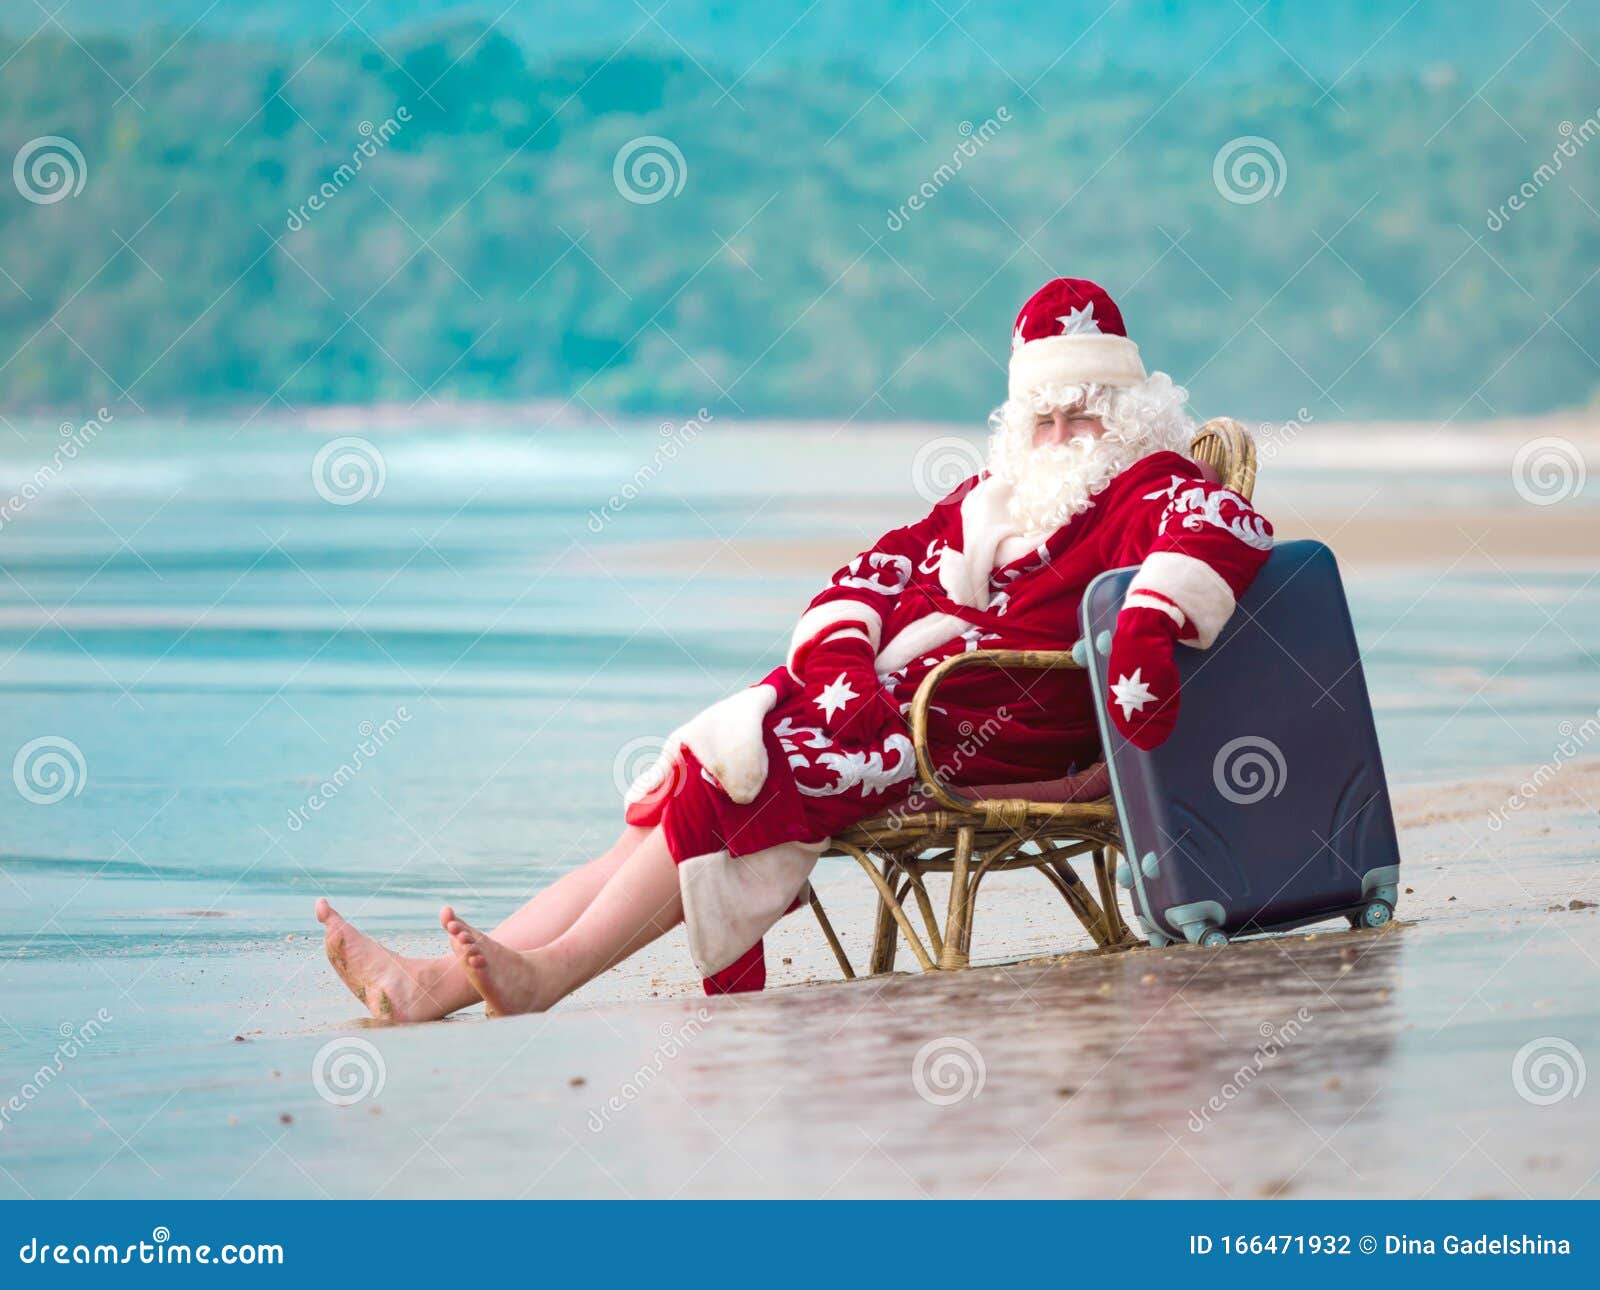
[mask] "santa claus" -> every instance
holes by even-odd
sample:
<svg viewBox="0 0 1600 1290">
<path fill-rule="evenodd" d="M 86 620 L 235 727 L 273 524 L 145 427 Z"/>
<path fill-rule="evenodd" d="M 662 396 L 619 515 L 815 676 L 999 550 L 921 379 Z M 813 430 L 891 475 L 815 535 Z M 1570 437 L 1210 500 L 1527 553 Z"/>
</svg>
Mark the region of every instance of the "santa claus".
<svg viewBox="0 0 1600 1290">
<path fill-rule="evenodd" d="M 838 570 L 798 619 L 786 661 L 757 684 L 709 707 L 669 736 L 663 757 L 628 795 L 625 831 L 611 850 L 537 895 L 489 935 L 470 926 L 447 905 L 440 915 L 452 953 L 425 960 L 394 956 L 319 901 L 331 962 L 376 1016 L 427 1020 L 484 998 L 492 1013 L 539 1011 L 682 921 L 708 992 L 760 989 L 766 979 L 760 939 L 773 923 L 803 899 L 812 867 L 833 833 L 904 804 L 917 782 L 906 712 L 923 677 L 951 654 L 979 648 L 1063 649 L 1075 641 L 1078 604 L 1093 577 L 1110 568 L 1139 565 L 1111 643 L 1109 717 L 1119 735 L 1146 749 L 1162 743 L 1177 721 L 1180 696 L 1174 650 L 1210 646 L 1269 553 L 1272 527 L 1241 496 L 1211 481 L 1183 454 L 1193 431 L 1182 390 L 1161 372 L 1147 373 L 1113 300 L 1092 281 L 1062 278 L 1047 283 L 1024 304 L 1012 330 L 1008 398 L 992 415 L 988 470 L 961 483 L 918 522 L 889 532 Z M 957 784 L 1043 787 L 1102 758 L 1093 701 L 1084 673 L 963 669 L 943 683 L 929 729 L 930 753 Z M 977 744 L 966 735 L 977 728 L 994 732 Z"/>
</svg>

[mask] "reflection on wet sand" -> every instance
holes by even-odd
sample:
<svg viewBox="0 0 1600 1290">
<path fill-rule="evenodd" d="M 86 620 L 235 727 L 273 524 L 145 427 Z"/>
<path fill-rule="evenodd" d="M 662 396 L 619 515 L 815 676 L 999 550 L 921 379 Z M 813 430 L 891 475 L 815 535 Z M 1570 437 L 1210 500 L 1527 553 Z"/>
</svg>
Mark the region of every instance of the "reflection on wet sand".
<svg viewBox="0 0 1600 1290">
<path fill-rule="evenodd" d="M 696 1051 L 709 1078 L 673 1081 L 693 1117 L 707 1122 L 755 1120 L 739 1134 L 741 1154 L 782 1158 L 791 1127 L 796 1145 L 781 1174 L 762 1181 L 785 1192 L 832 1189 L 841 1194 L 923 1190 L 934 1195 L 1286 1194 L 1345 1185 L 1332 1171 L 1349 1174 L 1331 1149 L 1321 1164 L 1302 1149 L 1307 1137 L 1382 1111 L 1404 1009 L 1397 993 L 1407 929 L 1383 933 L 1332 935 L 1239 945 L 1224 953 L 1190 950 L 1070 958 L 975 971 L 953 978 L 906 978 L 790 994 L 728 1010 L 707 1033 L 717 1043 Z M 675 1110 L 663 1101 L 653 1132 L 669 1133 Z"/>
</svg>

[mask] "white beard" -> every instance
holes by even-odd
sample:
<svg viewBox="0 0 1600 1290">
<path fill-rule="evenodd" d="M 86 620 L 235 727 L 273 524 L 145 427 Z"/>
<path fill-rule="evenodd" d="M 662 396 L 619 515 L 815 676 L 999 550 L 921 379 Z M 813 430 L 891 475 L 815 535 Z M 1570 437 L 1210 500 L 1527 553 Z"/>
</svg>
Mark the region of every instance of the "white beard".
<svg viewBox="0 0 1600 1290">
<path fill-rule="evenodd" d="M 991 417 L 990 473 L 1011 485 L 1009 516 L 1019 533 L 1046 536 L 1093 505 L 1093 497 L 1129 466 L 1159 450 L 1185 451 L 1193 427 L 1184 410 L 1185 392 L 1162 373 L 1154 373 L 1144 384 L 1133 387 L 1068 386 L 1038 391 L 1032 398 L 1007 400 Z M 1099 439 L 1081 435 L 1064 444 L 1034 446 L 1034 419 L 1040 409 L 1079 406 L 1101 419 L 1105 429 Z"/>
</svg>

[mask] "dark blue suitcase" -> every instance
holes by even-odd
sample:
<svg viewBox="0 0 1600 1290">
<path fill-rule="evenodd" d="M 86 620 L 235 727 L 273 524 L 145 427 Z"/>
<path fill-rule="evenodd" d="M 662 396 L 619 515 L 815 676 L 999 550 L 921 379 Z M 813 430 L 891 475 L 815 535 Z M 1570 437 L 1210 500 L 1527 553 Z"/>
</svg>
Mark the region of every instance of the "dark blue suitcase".
<svg viewBox="0 0 1600 1290">
<path fill-rule="evenodd" d="M 1138 568 L 1112 570 L 1094 579 L 1083 600 L 1079 659 L 1088 662 L 1125 846 L 1117 880 L 1130 891 L 1138 922 L 1155 946 L 1177 939 L 1214 945 L 1243 934 L 1292 928 L 1343 915 L 1356 927 L 1387 923 L 1396 904 L 1400 863 L 1391 807 L 1360 658 L 1337 565 L 1329 548 L 1310 540 L 1279 544 L 1216 641 L 1204 652 L 1179 645 L 1176 652 L 1182 688 L 1179 718 L 1173 735 L 1154 752 L 1143 752 L 1119 737 L 1106 714 L 1107 651 L 1119 606 Z"/>
</svg>

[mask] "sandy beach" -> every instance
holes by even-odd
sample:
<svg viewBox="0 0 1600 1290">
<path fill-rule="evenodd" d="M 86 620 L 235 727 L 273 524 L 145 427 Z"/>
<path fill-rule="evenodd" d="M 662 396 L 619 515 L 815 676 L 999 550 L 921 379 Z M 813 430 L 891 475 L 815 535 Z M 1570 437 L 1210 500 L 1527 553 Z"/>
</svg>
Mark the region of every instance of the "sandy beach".
<svg viewBox="0 0 1600 1290">
<path fill-rule="evenodd" d="M 1592 567 L 1600 544 L 1600 509 L 1585 510 L 1578 515 L 1527 508 L 1495 510 L 1479 509 L 1366 518 L 1340 514 L 1280 515 L 1274 529 L 1280 540 L 1311 538 L 1334 547 L 1347 574 L 1374 568 L 1496 571 Z M 686 574 L 698 571 L 728 576 L 773 574 L 796 575 L 839 567 L 855 553 L 856 546 L 847 539 L 813 540 L 738 538 L 709 552 L 703 544 L 687 542 L 618 547 L 595 557 L 598 563 L 615 573 L 643 568 L 667 574 Z"/>
<path fill-rule="evenodd" d="M 819 937 L 804 918 L 788 919 L 769 941 L 780 987 L 762 997 L 701 999 L 676 936 L 553 1014 L 488 1023 L 476 1016 L 410 1029 L 361 1023 L 326 971 L 314 936 L 273 944 L 194 945 L 154 971 L 187 1000 L 183 1079 L 174 1082 L 168 1057 L 113 1027 L 69 1068 L 70 1088 L 51 1089 L 0 1134 L 0 1177 L 12 1195 L 649 1196 L 1596 1196 L 1597 1119 L 1592 1097 L 1535 1105 L 1518 1095 L 1513 1062 L 1525 1045 L 1552 1037 L 1591 1053 L 1600 1037 L 1591 973 L 1600 944 L 1594 861 L 1600 762 L 1573 765 L 1486 847 L 1481 821 L 1515 789 L 1512 776 L 1402 792 L 1398 806 L 1407 866 L 1401 922 L 1380 933 L 1300 934 L 1209 950 L 1049 955 L 1084 939 L 1038 888 L 1017 877 L 986 890 L 981 922 L 985 950 L 1010 962 L 943 978 L 906 975 L 837 984 Z M 830 863 L 818 882 L 849 947 L 861 951 L 870 912 L 860 876 Z M 42 965 L 11 962 L 7 985 L 45 997 L 66 1016 L 82 989 Z M 352 1105 L 333 1105 L 316 1091 L 338 1061 Z M 147 969 L 115 958 L 103 965 L 111 982 L 128 985 Z M 926 1097 L 930 1061 L 946 1063 L 933 1102 Z"/>
</svg>

